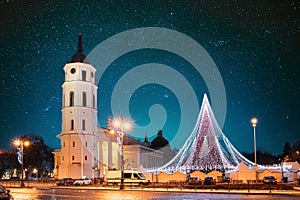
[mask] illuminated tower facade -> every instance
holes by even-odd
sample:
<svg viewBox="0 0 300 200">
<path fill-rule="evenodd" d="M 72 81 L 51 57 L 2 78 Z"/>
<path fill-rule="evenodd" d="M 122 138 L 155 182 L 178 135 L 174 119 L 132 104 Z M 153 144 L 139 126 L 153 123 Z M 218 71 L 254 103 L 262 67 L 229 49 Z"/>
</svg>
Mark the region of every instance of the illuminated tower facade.
<svg viewBox="0 0 300 200">
<path fill-rule="evenodd" d="M 77 53 L 73 55 L 71 61 L 64 66 L 65 80 L 62 86 L 62 130 L 58 137 L 61 141 L 61 145 L 59 167 L 55 170 L 59 171 L 57 179 L 58 178 L 68 177 L 75 178 L 87 177 L 92 178 L 96 177 L 93 171 L 97 165 L 97 104 L 97 87 L 95 84 L 95 75 L 96 69 L 84 59 L 87 57 L 83 54 L 82 41 L 82 36 L 80 33 L 78 41 L 78 48 Z"/>
</svg>

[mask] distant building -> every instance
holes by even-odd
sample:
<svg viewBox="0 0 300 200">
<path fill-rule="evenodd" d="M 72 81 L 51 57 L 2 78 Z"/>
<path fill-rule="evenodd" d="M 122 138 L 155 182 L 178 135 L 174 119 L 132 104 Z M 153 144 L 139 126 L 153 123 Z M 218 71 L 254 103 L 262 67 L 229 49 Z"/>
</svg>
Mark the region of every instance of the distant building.
<svg viewBox="0 0 300 200">
<path fill-rule="evenodd" d="M 107 169 L 120 169 L 121 163 L 118 147 L 117 136 L 111 134 L 109 129 L 97 126 L 97 91 L 98 87 L 95 84 L 95 76 L 96 68 L 85 60 L 86 56 L 83 53 L 81 33 L 79 36 L 77 53 L 73 55 L 71 61 L 64 66 L 65 80 L 62 86 L 62 130 L 57 136 L 61 141 L 61 148 L 53 152 L 54 156 L 54 177 L 59 179 L 66 177 L 76 178 L 87 177 L 94 178 L 105 177 Z M 170 155 L 168 152 L 170 150 L 168 141 L 162 137 L 161 130 L 151 144 L 146 136 L 144 142 L 137 141 L 125 135 L 124 138 L 124 153 L 125 169 L 137 168 L 141 167 L 148 168 L 156 168 L 162 166 L 170 158 L 166 158 Z M 161 148 L 167 146 L 167 150 Z"/>
</svg>

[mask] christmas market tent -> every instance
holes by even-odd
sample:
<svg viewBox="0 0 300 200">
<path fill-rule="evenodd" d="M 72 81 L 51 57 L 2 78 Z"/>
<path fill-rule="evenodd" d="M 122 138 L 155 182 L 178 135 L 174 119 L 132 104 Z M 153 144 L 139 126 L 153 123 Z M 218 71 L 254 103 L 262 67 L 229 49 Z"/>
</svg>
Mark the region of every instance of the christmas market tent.
<svg viewBox="0 0 300 200">
<path fill-rule="evenodd" d="M 241 162 L 238 167 L 237 170 L 229 172 L 229 176 L 231 181 L 234 182 L 247 183 L 248 180 L 255 180 L 256 178 L 255 171 L 251 169 L 250 170 L 248 166 L 246 166 L 244 162 Z"/>
</svg>

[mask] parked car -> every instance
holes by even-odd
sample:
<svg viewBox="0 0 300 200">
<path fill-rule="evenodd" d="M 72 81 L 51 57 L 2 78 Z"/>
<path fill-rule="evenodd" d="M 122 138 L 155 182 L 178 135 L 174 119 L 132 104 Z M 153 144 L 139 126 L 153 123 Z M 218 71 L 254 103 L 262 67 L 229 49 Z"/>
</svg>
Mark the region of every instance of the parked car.
<svg viewBox="0 0 300 200">
<path fill-rule="evenodd" d="M 204 185 L 216 185 L 216 179 L 215 181 L 214 177 L 205 177 L 204 181 Z"/>
<path fill-rule="evenodd" d="M 75 181 L 74 181 L 73 185 L 77 186 L 81 186 L 88 185 L 92 184 L 92 180 L 89 178 L 82 178 L 80 179 L 79 179 Z"/>
<path fill-rule="evenodd" d="M 198 177 L 190 177 L 188 181 L 187 180 L 188 185 L 201 185 L 201 179 Z"/>
<path fill-rule="evenodd" d="M 57 182 L 56 181 L 57 186 L 66 185 L 73 185 L 73 184 L 75 180 L 71 178 L 64 178 L 62 179 Z"/>
<path fill-rule="evenodd" d="M 277 181 L 274 176 L 265 176 L 263 180 L 263 183 L 266 184 L 277 184 Z"/>
<path fill-rule="evenodd" d="M 10 190 L 6 190 L 6 188 L 4 186 L 0 185 L 0 200 L 14 200 L 13 196 L 11 195 L 10 194 Z"/>
</svg>

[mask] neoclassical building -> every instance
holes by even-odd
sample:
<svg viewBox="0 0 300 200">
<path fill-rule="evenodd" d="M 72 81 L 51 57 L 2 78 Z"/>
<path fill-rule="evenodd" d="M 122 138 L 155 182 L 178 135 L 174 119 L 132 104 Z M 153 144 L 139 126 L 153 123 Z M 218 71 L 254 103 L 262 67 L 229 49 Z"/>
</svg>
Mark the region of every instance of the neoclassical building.
<svg viewBox="0 0 300 200">
<path fill-rule="evenodd" d="M 118 147 L 117 136 L 112 134 L 108 128 L 98 127 L 97 122 L 97 91 L 98 87 L 95 84 L 96 68 L 86 60 L 86 56 L 83 54 L 82 41 L 82 36 L 80 33 L 78 41 L 78 47 L 77 51 L 73 56 L 69 63 L 64 66 L 65 80 L 62 86 L 62 127 L 61 132 L 57 136 L 61 141 L 61 148 L 54 151 L 54 176 L 59 179 L 65 177 L 78 178 L 85 177 L 94 178 L 105 177 L 107 169 L 120 169 L 121 163 Z M 160 150 L 162 144 L 169 145 L 162 136 L 162 132 L 158 132 L 159 139 L 155 139 L 154 143 L 159 145 L 151 145 L 147 138 L 143 142 L 135 140 L 125 135 L 123 142 L 125 169 L 137 168 L 141 167 L 148 168 L 156 168 L 163 165 L 170 155 Z"/>
</svg>

